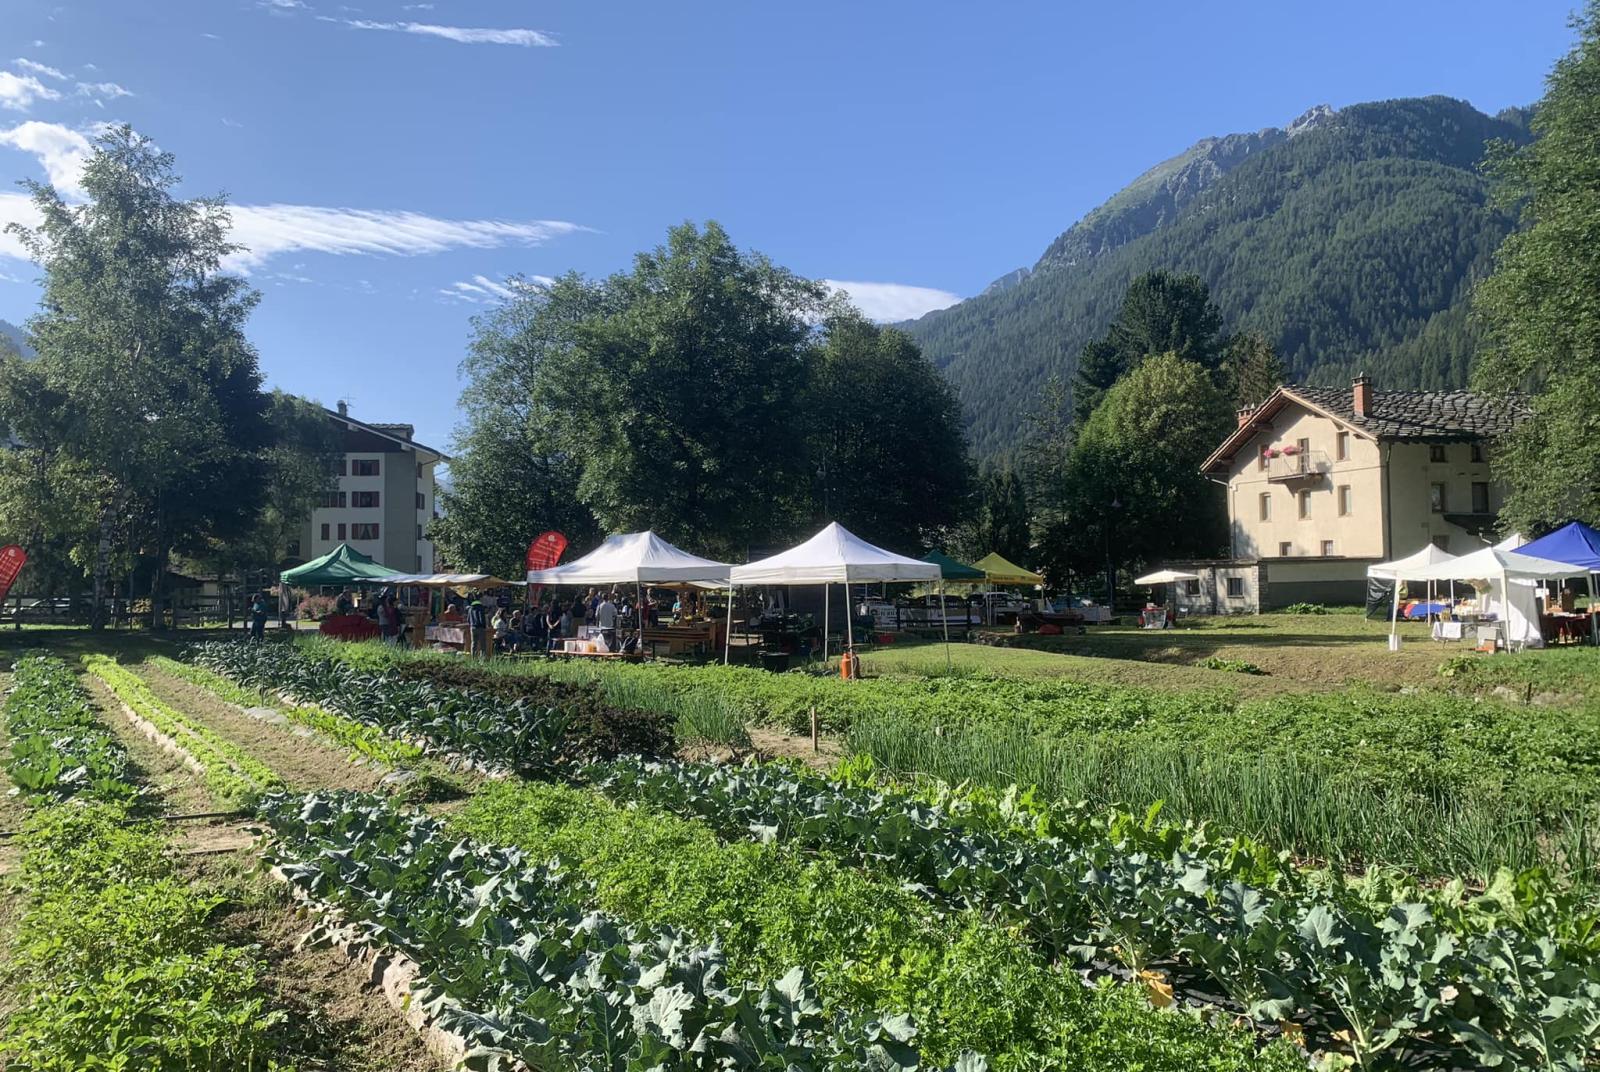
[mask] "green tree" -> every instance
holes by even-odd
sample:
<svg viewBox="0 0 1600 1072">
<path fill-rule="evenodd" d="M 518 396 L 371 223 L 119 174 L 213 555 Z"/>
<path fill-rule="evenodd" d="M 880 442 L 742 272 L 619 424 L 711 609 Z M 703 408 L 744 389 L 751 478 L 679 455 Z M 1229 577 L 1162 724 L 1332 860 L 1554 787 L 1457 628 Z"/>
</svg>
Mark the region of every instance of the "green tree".
<svg viewBox="0 0 1600 1072">
<path fill-rule="evenodd" d="M 1486 392 L 1531 391 L 1531 415 L 1492 456 L 1497 471 L 1508 487 L 1501 523 L 1525 531 L 1541 531 L 1573 518 L 1600 524 L 1600 318 L 1600 72 L 1600 3 L 1591 0 L 1575 23 L 1579 39 L 1572 51 L 1555 65 L 1531 123 L 1537 139 L 1519 149 L 1501 145 L 1489 162 L 1503 197 L 1521 205 L 1523 228 L 1507 237 L 1496 256 L 1494 272 L 1476 291 L 1475 308 L 1486 329 L 1485 347 L 1475 373 L 1475 385 Z"/>
<path fill-rule="evenodd" d="M 960 410 L 952 389 L 906 334 L 872 324 L 853 311 L 832 317 L 809 372 L 810 384 L 802 415 L 810 439 L 810 458 L 817 483 L 811 501 L 816 520 L 836 520 L 865 539 L 908 553 L 941 543 L 941 533 L 961 519 L 972 487 L 971 467 L 962 433 Z"/>
<path fill-rule="evenodd" d="M 241 327 L 259 296 L 240 279 L 221 272 L 221 260 L 236 248 L 226 240 L 229 219 L 222 198 L 175 199 L 173 159 L 124 125 L 99 136 L 83 172 L 84 203 L 68 204 L 49 185 L 28 184 L 42 221 L 37 228 L 10 227 L 45 272 L 41 311 L 28 324 L 37 359 L 4 380 L 0 419 L 26 443 L 82 474 L 92 501 L 83 504 L 94 525 L 95 625 L 103 625 L 103 595 L 117 528 L 126 526 L 129 547 L 148 551 L 152 568 L 152 618 L 159 619 L 166 566 L 173 553 L 196 554 L 244 535 L 259 517 L 269 431 L 256 356 Z"/>
<path fill-rule="evenodd" d="M 538 362 L 536 398 L 551 415 L 553 447 L 577 466 L 579 497 L 608 531 L 656 528 L 666 538 L 714 555 L 742 555 L 749 547 L 787 536 L 804 514 L 811 483 L 805 447 L 808 432 L 798 402 L 806 394 L 812 325 L 830 310 L 827 289 L 735 247 L 722 227 L 710 222 L 703 229 L 687 224 L 671 229 L 666 245 L 638 255 L 633 268 L 596 285 L 596 310 L 575 324 L 571 345 L 549 347 Z"/>
<path fill-rule="evenodd" d="M 1226 515 L 1223 494 L 1199 473 L 1199 465 L 1232 426 L 1230 404 L 1206 368 L 1171 352 L 1146 359 L 1114 385 L 1078 432 L 1061 485 L 1052 489 L 1056 514 L 1067 521 L 1054 536 L 1062 542 L 1047 554 L 1047 569 L 1095 575 L 1109 560 L 1114 567 L 1148 565 L 1166 558 L 1210 556 L 1226 547 Z"/>
<path fill-rule="evenodd" d="M 1286 381 L 1287 370 L 1272 344 L 1258 332 L 1244 332 L 1232 336 L 1225 346 L 1219 371 L 1220 386 L 1236 407 L 1241 408 L 1258 405 Z"/>
<path fill-rule="evenodd" d="M 1081 354 L 1074 386 L 1073 413 L 1079 423 L 1085 421 L 1110 387 L 1150 355 L 1170 352 L 1213 371 L 1222 359 L 1221 316 L 1203 279 L 1197 275 L 1178 275 L 1157 269 L 1140 275 L 1129 284 L 1117 315 L 1103 336 L 1086 344 Z"/>
<path fill-rule="evenodd" d="M 1011 561 L 1025 565 L 1031 557 L 1032 535 L 1032 517 L 1023 478 L 1013 466 L 990 466 L 979 476 L 973 521 L 963 531 L 960 547 L 961 553 L 974 560 L 995 551 Z"/>
</svg>

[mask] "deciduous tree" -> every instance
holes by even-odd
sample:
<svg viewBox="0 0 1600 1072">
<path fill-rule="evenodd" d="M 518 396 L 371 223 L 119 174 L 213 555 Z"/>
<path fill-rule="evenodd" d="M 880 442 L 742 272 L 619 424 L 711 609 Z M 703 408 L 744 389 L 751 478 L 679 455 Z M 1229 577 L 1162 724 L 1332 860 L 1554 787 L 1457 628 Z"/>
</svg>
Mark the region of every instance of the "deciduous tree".
<svg viewBox="0 0 1600 1072">
<path fill-rule="evenodd" d="M 1155 270 L 1138 276 L 1129 285 L 1116 318 L 1102 337 L 1087 344 L 1081 354 L 1073 394 L 1073 414 L 1079 423 L 1085 421 L 1111 386 L 1150 355 L 1172 352 L 1209 370 L 1216 369 L 1222 357 L 1221 316 L 1202 277 Z"/>
</svg>

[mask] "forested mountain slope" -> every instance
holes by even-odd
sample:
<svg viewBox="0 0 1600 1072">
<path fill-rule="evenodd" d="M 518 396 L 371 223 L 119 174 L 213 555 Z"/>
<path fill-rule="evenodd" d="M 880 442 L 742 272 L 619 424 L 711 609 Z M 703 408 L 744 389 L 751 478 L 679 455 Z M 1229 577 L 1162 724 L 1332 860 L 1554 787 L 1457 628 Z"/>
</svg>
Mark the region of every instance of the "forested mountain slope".
<svg viewBox="0 0 1600 1072">
<path fill-rule="evenodd" d="M 1230 330 L 1255 329 L 1274 342 L 1296 381 L 1338 383 L 1359 368 L 1389 388 L 1461 386 L 1466 379 L 1475 341 L 1464 303 L 1513 221 L 1489 202 L 1487 183 L 1478 170 L 1488 141 L 1526 139 L 1524 111 L 1490 117 L 1455 99 L 1432 97 L 1313 110 L 1285 129 L 1206 140 L 1146 173 L 1052 242 L 1033 269 L 1006 276 L 977 297 L 900 326 L 916 337 L 960 392 L 979 456 L 1009 449 L 1047 379 L 1057 375 L 1070 383 L 1081 347 L 1108 325 L 1130 280 L 1151 268 L 1197 273 L 1206 280 Z"/>
<path fill-rule="evenodd" d="M 24 331 L 4 320 L 0 320 L 0 352 L 11 348 L 24 356 L 32 356 L 33 350 L 27 345 Z"/>
</svg>

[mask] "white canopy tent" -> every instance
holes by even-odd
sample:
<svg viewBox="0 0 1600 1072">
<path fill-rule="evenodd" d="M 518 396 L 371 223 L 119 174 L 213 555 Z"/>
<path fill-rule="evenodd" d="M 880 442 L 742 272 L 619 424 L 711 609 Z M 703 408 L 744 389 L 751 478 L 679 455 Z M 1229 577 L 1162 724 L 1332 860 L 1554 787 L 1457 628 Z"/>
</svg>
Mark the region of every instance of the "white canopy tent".
<svg viewBox="0 0 1600 1072">
<path fill-rule="evenodd" d="M 543 570 L 528 570 L 527 582 L 536 584 L 576 586 L 627 583 L 638 585 L 707 582 L 719 587 L 728 586 L 730 565 L 690 554 L 669 543 L 650 530 L 609 536 L 596 550 L 570 563 Z"/>
<path fill-rule="evenodd" d="M 374 583 L 392 585 L 450 588 L 464 587 L 469 588 L 500 587 L 511 585 L 524 585 L 525 581 L 508 581 L 489 574 L 453 573 L 433 574 L 395 574 L 375 579 Z"/>
<path fill-rule="evenodd" d="M 1392 582 L 1391 638 L 1396 635 L 1397 628 L 1400 582 L 1407 580 L 1421 580 L 1420 572 L 1452 560 L 1457 557 L 1429 542 L 1418 551 L 1402 558 L 1369 566 L 1366 572 L 1369 578 Z M 1391 639 L 1391 649 L 1395 642 Z"/>
<path fill-rule="evenodd" d="M 830 524 L 805 542 L 772 556 L 744 565 L 733 566 L 729 576 L 732 585 L 823 585 L 825 593 L 823 630 L 825 659 L 830 586 L 839 582 L 847 586 L 854 583 L 919 581 L 940 581 L 941 612 L 943 592 L 941 568 L 937 564 L 896 554 L 862 540 L 835 522 Z M 733 600 L 729 599 L 729 639 L 724 661 L 731 659 L 731 639 Z M 847 615 L 847 643 L 853 647 L 853 612 Z M 948 619 L 942 614 L 948 661 Z"/>
<path fill-rule="evenodd" d="M 1498 607 L 1507 646 L 1539 647 L 1543 644 L 1535 584 L 1540 581 L 1561 579 L 1582 574 L 1582 569 L 1571 564 L 1524 555 L 1497 547 L 1486 547 L 1478 551 L 1419 570 L 1414 579 L 1427 580 L 1475 581 L 1487 585 L 1489 603 Z"/>
</svg>

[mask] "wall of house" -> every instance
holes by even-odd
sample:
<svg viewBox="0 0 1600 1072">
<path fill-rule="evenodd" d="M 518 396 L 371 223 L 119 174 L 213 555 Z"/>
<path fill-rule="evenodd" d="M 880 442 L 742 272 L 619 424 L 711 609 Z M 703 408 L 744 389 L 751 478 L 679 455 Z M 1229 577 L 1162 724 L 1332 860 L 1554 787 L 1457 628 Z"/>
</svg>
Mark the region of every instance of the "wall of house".
<svg viewBox="0 0 1600 1072">
<path fill-rule="evenodd" d="M 1369 561 L 1365 559 L 1292 558 L 1263 560 L 1264 576 L 1258 608 L 1263 611 L 1278 609 L 1297 603 L 1319 603 L 1327 605 L 1364 605 L 1367 585 L 1366 571 Z"/>
<path fill-rule="evenodd" d="M 1323 541 L 1332 541 L 1332 554 L 1337 557 L 1382 560 L 1385 550 L 1383 539 L 1384 506 L 1381 445 L 1352 431 L 1347 435 L 1348 458 L 1338 458 L 1338 434 L 1344 427 L 1329 419 L 1292 406 L 1280 413 L 1236 455 L 1229 470 L 1228 491 L 1234 556 L 1241 559 L 1282 557 L 1282 545 L 1288 543 L 1291 557 L 1323 556 Z M 1294 446 L 1300 438 L 1308 439 L 1313 467 L 1327 470 L 1315 478 L 1286 483 L 1270 479 L 1274 462 L 1264 470 L 1259 462 L 1263 447 Z M 1350 509 L 1347 515 L 1339 514 L 1339 487 L 1350 487 Z M 1300 518 L 1298 495 L 1302 490 L 1308 493 L 1309 518 Z M 1260 518 L 1260 496 L 1269 496 L 1271 516 L 1266 520 Z"/>
<path fill-rule="evenodd" d="M 1177 601 L 1180 614 L 1208 615 L 1215 614 L 1244 614 L 1258 612 L 1262 568 L 1259 564 L 1232 561 L 1190 560 L 1166 563 L 1171 569 L 1198 574 L 1198 581 L 1177 584 Z M 1237 594 L 1230 594 L 1229 578 L 1238 580 Z"/>
<path fill-rule="evenodd" d="M 1390 504 L 1393 519 L 1391 531 L 1394 558 L 1408 556 L 1438 538 L 1444 540 L 1444 549 L 1456 555 L 1480 549 L 1487 541 L 1444 519 L 1444 514 L 1468 514 L 1472 512 L 1472 483 L 1487 483 L 1490 513 L 1498 513 L 1503 503 L 1504 489 L 1490 477 L 1488 447 L 1480 448 L 1480 461 L 1474 461 L 1471 443 L 1443 443 L 1445 462 L 1432 461 L 1429 443 L 1394 443 L 1384 445 L 1389 454 Z M 1433 510 L 1430 486 L 1435 483 L 1444 485 L 1444 511 Z"/>
<path fill-rule="evenodd" d="M 434 547 L 423 535 L 434 505 L 436 463 L 383 437 L 354 428 L 347 434 L 344 473 L 337 480 L 337 489 L 345 495 L 345 507 L 319 507 L 313 510 L 301 540 L 300 557 L 308 560 L 325 554 L 344 542 L 398 572 L 431 572 L 434 568 Z M 380 504 L 376 507 L 354 507 L 355 491 L 378 491 Z M 354 476 L 352 462 L 377 460 L 379 469 L 377 476 Z M 354 524 L 376 523 L 379 527 L 377 540 L 354 538 Z M 338 525 L 346 525 L 346 540 L 340 541 Z M 328 537 L 322 538 L 322 524 L 328 524 Z M 417 497 L 419 491 L 423 497 L 420 506 Z"/>
</svg>

